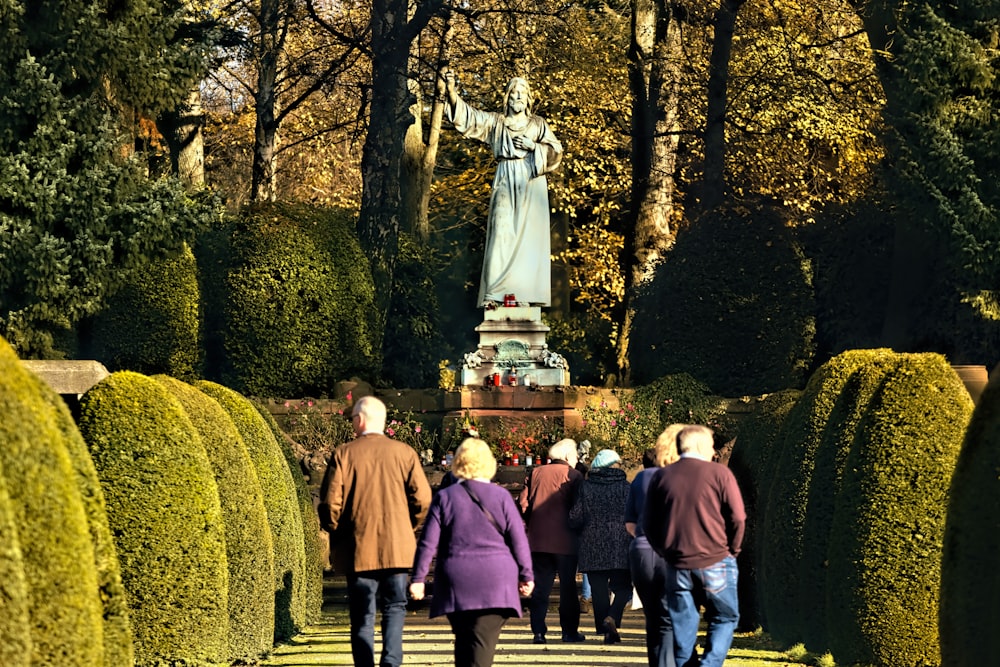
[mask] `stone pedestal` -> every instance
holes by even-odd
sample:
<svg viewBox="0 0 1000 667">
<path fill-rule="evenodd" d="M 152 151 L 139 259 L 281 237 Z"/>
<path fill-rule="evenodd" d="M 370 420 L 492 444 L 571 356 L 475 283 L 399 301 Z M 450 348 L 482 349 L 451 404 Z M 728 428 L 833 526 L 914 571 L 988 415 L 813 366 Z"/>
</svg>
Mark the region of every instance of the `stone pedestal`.
<svg viewBox="0 0 1000 667">
<path fill-rule="evenodd" d="M 484 312 L 484 321 L 475 329 L 479 334 L 479 343 L 476 351 L 467 353 L 458 380 L 459 386 L 483 386 L 487 379 L 499 374 L 501 386 L 511 386 L 511 376 L 516 375 L 516 386 L 562 387 L 570 385 L 569 366 L 562 356 L 549 350 L 544 337 L 550 328 L 541 321 L 541 308 L 534 306 L 498 307 Z"/>
</svg>

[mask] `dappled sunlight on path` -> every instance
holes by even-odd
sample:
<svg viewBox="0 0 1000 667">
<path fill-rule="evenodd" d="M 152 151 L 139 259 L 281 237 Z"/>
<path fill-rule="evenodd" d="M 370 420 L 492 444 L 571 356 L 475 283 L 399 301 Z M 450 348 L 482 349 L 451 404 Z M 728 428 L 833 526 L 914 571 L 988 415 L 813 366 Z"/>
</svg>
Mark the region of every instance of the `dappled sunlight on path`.
<svg viewBox="0 0 1000 667">
<path fill-rule="evenodd" d="M 549 614 L 550 636 L 547 645 L 534 645 L 527 616 L 509 620 L 501 634 L 494 665 L 546 666 L 617 667 L 624 665 L 646 665 L 644 619 L 641 611 L 626 610 L 620 630 L 623 642 L 612 645 L 603 645 L 603 636 L 593 633 L 593 616 L 585 613 L 581 619 L 581 629 L 587 637 L 587 641 L 576 644 L 565 644 L 559 641 L 558 615 L 554 599 Z M 276 648 L 270 659 L 262 664 L 271 667 L 352 666 L 349 625 L 344 587 L 335 581 L 327 583 L 323 622 L 307 628 L 287 643 Z M 444 666 L 453 664 L 452 632 L 446 618 L 429 619 L 426 603 L 412 603 L 414 608 L 408 611 L 404 627 L 404 665 Z M 760 641 L 752 637 L 737 635 L 724 667 L 794 667 L 803 663 L 791 662 L 778 651 L 761 651 Z M 376 628 L 376 659 L 380 646 L 380 634 Z"/>
</svg>

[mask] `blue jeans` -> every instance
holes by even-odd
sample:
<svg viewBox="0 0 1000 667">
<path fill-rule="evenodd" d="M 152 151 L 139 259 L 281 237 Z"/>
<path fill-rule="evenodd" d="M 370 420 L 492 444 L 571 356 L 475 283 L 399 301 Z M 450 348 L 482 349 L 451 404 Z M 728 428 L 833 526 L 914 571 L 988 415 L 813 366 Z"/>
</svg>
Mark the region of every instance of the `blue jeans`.
<svg viewBox="0 0 1000 667">
<path fill-rule="evenodd" d="M 674 634 L 674 656 L 678 667 L 721 667 L 729 650 L 739 618 L 737 589 L 738 579 L 738 569 L 735 557 L 728 556 L 721 561 L 705 568 L 695 569 L 678 569 L 667 563 L 667 603 Z M 699 593 L 703 595 L 707 628 L 705 652 L 700 661 L 696 652 L 697 635 L 699 622 L 699 609 L 694 597 Z"/>
<path fill-rule="evenodd" d="M 382 616 L 382 646 L 380 667 L 397 667 L 403 663 L 402 632 L 406 612 L 408 575 L 406 570 L 390 569 L 369 571 L 348 575 L 347 585 L 351 630 L 351 648 L 355 667 L 374 667 L 374 630 L 377 604 Z"/>
<path fill-rule="evenodd" d="M 665 561 L 652 548 L 644 536 L 635 538 L 630 546 L 629 557 L 632 580 L 643 606 L 642 610 L 645 617 L 647 659 L 649 667 L 675 667 L 672 624 L 668 613 L 665 585 L 667 570 Z"/>
<path fill-rule="evenodd" d="M 582 574 L 581 595 L 583 599 L 588 601 L 592 599 L 592 591 L 587 572 Z"/>
</svg>

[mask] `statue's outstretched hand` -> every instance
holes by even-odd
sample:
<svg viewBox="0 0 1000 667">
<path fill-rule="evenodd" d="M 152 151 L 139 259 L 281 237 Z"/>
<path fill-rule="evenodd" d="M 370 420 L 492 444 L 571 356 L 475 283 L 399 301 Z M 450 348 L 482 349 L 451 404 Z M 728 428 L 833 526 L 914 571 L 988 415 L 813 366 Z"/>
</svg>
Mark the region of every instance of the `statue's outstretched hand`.
<svg viewBox="0 0 1000 667">
<path fill-rule="evenodd" d="M 444 72 L 444 76 L 446 87 L 446 93 L 450 102 L 453 104 L 457 101 L 458 95 L 458 91 L 455 73 L 450 68 Z"/>
</svg>

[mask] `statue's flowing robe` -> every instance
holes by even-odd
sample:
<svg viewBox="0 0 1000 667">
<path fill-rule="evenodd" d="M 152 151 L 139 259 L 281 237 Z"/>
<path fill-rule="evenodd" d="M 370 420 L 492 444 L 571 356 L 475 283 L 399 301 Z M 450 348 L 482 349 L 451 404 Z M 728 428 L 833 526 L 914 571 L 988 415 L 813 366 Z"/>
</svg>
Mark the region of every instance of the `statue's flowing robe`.
<svg viewBox="0 0 1000 667">
<path fill-rule="evenodd" d="M 480 140 L 490 145 L 498 162 L 493 184 L 487 223 L 485 253 L 477 304 L 482 306 L 490 302 L 503 302 L 505 294 L 514 294 L 517 302 L 548 306 L 551 300 L 549 201 L 545 174 L 555 169 L 560 163 L 563 151 L 561 145 L 542 118 L 531 114 L 525 129 L 515 132 L 506 127 L 504 114 L 477 110 L 460 99 L 454 108 L 448 107 L 449 119 L 463 136 Z M 532 150 L 522 150 L 515 147 L 513 139 L 518 136 L 527 136 L 537 144 Z"/>
</svg>

